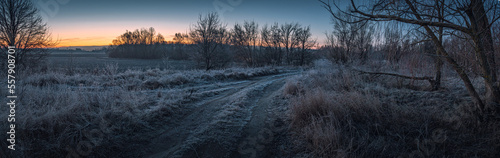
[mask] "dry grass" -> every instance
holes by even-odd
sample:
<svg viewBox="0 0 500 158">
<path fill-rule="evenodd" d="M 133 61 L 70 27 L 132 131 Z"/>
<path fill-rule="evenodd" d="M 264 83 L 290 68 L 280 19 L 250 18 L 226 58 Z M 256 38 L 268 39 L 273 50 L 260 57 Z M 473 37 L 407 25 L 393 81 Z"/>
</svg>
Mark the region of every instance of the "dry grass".
<svg viewBox="0 0 500 158">
<path fill-rule="evenodd" d="M 295 81 L 290 81 L 290 80 L 285 83 L 283 93 L 284 91 L 283 95 L 286 96 L 293 95 L 297 95 L 302 92 L 303 87 L 301 87 L 300 83 Z"/>
<path fill-rule="evenodd" d="M 395 78 L 389 77 L 369 78 L 365 76 L 361 76 L 346 69 L 344 71 L 327 69 L 320 70 L 316 69 L 310 71 L 302 77 L 289 83 L 300 82 L 306 88 L 304 94 L 292 97 L 290 113 L 291 129 L 297 139 L 298 152 L 307 153 L 312 157 L 477 157 L 497 157 L 500 153 L 500 126 L 498 121 L 489 122 L 478 125 L 476 119 L 470 113 L 471 102 L 463 88 L 457 88 L 461 84 L 449 84 L 444 90 L 433 92 L 409 89 L 405 86 L 399 87 L 387 82 L 396 82 Z"/>
<path fill-rule="evenodd" d="M 123 157 L 124 151 L 133 151 L 138 146 L 143 145 L 154 137 L 141 134 L 157 130 L 165 125 L 173 115 L 181 113 L 187 103 L 218 91 L 206 91 L 198 92 L 191 87 L 218 87 L 214 83 L 227 80 L 237 80 L 279 73 L 279 69 L 269 68 L 258 68 L 250 69 L 236 68 L 224 70 L 204 71 L 193 70 L 189 71 L 179 71 L 154 69 L 145 71 L 128 70 L 123 72 L 118 72 L 116 67 L 108 65 L 105 69 L 72 74 L 61 72 L 36 73 L 23 76 L 16 86 L 20 98 L 17 108 L 17 120 L 16 129 L 18 138 L 17 149 L 15 153 L 11 153 L 5 148 L 1 149 L 0 158 L 4 153 L 21 157 L 66 157 L 76 153 L 79 157 Z M 8 111 L 3 109 L 0 114 L 5 117 Z M 1 126 L 0 131 L 8 131 L 6 126 Z M 0 92 L 5 96 L 7 92 L 2 88 Z M 7 141 L 2 141 L 3 148 Z"/>
</svg>

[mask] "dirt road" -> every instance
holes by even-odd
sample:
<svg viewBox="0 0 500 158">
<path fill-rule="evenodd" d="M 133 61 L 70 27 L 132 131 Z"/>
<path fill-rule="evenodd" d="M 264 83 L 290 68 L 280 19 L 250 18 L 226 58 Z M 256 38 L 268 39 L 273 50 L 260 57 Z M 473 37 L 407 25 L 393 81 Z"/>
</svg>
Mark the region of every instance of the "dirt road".
<svg viewBox="0 0 500 158">
<path fill-rule="evenodd" d="M 219 85 L 215 88 L 211 86 L 204 86 L 210 88 L 204 88 L 198 87 L 196 94 L 211 93 L 213 94 L 186 105 L 186 109 L 184 115 L 173 118 L 166 124 L 162 130 L 154 131 L 154 139 L 149 142 L 141 151 L 148 154 L 139 156 L 155 158 L 168 157 L 201 157 L 205 158 L 214 157 L 272 157 L 276 152 L 277 148 L 275 140 L 286 128 L 283 122 L 285 117 L 285 113 L 286 107 L 283 98 L 279 98 L 286 78 L 298 74 L 298 72 L 290 72 L 275 75 L 259 77 L 248 80 L 228 82 Z"/>
</svg>

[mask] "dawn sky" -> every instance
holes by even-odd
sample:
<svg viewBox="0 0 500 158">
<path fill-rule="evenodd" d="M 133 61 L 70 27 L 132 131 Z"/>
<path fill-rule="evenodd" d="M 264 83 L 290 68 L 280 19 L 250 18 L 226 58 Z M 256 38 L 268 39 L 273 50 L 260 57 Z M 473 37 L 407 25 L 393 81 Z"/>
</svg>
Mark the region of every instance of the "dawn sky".
<svg viewBox="0 0 500 158">
<path fill-rule="evenodd" d="M 332 27 L 329 14 L 321 5 L 318 1 L 314 0 L 185 0 L 181 1 L 175 0 L 105 0 L 42 0 L 35 2 L 42 15 L 50 27 L 54 38 L 59 40 L 59 46 L 77 46 L 106 45 L 110 44 L 113 39 L 122 34 L 127 30 L 134 30 L 140 28 L 154 27 L 156 31 L 164 35 L 167 40 L 171 40 L 174 34 L 180 32 L 184 33 L 189 31 L 190 26 L 197 22 L 199 15 L 217 11 L 215 4 L 219 4 L 222 10 L 227 10 L 222 12 L 223 22 L 230 28 L 236 23 L 241 23 L 247 20 L 255 20 L 261 27 L 265 24 L 292 22 L 297 22 L 303 25 L 311 27 L 314 38 L 317 38 L 318 42 L 323 43 L 325 38 L 324 32 L 331 31 Z"/>
</svg>

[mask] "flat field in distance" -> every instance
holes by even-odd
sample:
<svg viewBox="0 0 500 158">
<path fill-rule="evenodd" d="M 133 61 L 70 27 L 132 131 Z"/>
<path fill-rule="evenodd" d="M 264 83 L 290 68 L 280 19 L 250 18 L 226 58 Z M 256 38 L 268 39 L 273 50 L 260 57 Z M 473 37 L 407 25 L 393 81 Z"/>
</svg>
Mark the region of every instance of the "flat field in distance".
<svg viewBox="0 0 500 158">
<path fill-rule="evenodd" d="M 49 55 L 47 59 L 50 68 L 56 69 L 61 68 L 89 69 L 100 68 L 104 67 L 107 65 L 117 65 L 119 70 L 134 69 L 141 69 L 143 70 L 156 68 L 163 69 L 188 70 L 196 69 L 196 62 L 190 61 L 184 61 L 161 59 L 136 59 L 114 58 L 109 58 L 105 52 L 97 52 L 75 51 L 61 51 L 59 52 L 54 52 Z"/>
</svg>

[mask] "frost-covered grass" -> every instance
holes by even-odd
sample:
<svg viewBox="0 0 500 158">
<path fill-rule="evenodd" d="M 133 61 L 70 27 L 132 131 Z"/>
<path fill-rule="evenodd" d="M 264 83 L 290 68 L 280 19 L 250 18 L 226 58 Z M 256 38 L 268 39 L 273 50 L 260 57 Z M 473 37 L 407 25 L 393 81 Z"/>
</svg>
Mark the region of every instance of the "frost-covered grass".
<svg viewBox="0 0 500 158">
<path fill-rule="evenodd" d="M 137 146 L 144 145 L 148 140 L 155 139 L 140 133 L 157 130 L 169 121 L 170 117 L 179 113 L 191 102 L 225 91 L 224 86 L 255 77 L 281 73 L 280 69 L 267 67 L 261 68 L 234 68 L 222 70 L 204 71 L 194 70 L 184 71 L 151 69 L 146 71 L 130 70 L 119 72 L 115 66 L 108 66 L 103 69 L 74 74 L 63 72 L 48 72 L 25 75 L 17 83 L 19 102 L 17 108 L 17 118 L 16 128 L 18 135 L 17 150 L 12 153 L 5 148 L 0 149 L 8 155 L 17 155 L 21 157 L 64 157 L 77 155 L 81 157 L 105 157 L 111 155 L 118 157 L 125 151 L 133 151 Z M 8 111 L 3 109 L 0 113 L 5 117 Z M 1 126 L 0 131 L 7 131 L 7 126 Z M 5 89 L 1 88 L 1 94 L 6 95 Z M 6 145 L 6 141 L 2 141 L 2 146 Z M 5 156 L 0 153 L 0 157 Z"/>
<path fill-rule="evenodd" d="M 234 68 L 222 70 L 203 71 L 201 70 L 168 70 L 152 69 L 144 71 L 132 70 L 127 70 L 124 72 L 117 72 L 117 68 L 112 65 L 98 71 L 92 71 L 85 73 L 81 73 L 70 75 L 60 72 L 50 72 L 31 75 L 30 77 L 23 80 L 24 84 L 36 86 L 59 85 L 63 85 L 85 87 L 122 87 L 130 90 L 135 89 L 156 89 L 161 88 L 176 87 L 184 85 L 192 85 L 207 82 L 248 79 L 252 77 L 262 76 L 279 73 L 279 69 L 267 67 L 259 68 Z"/>
<path fill-rule="evenodd" d="M 500 133 L 499 121 L 488 122 L 478 125 L 475 117 L 471 115 L 470 109 L 472 102 L 461 82 L 454 76 L 445 76 L 443 89 L 438 91 L 427 91 L 428 83 L 414 81 L 402 80 L 395 77 L 362 75 L 345 66 L 332 64 L 326 61 L 317 62 L 316 67 L 296 78 L 289 80 L 284 89 L 284 94 L 288 95 L 291 100 L 290 111 L 291 127 L 298 144 L 298 152 L 308 153 L 312 157 L 476 157 L 494 157 L 499 155 Z M 357 67 L 370 72 L 370 67 L 361 67 Z"/>
</svg>

